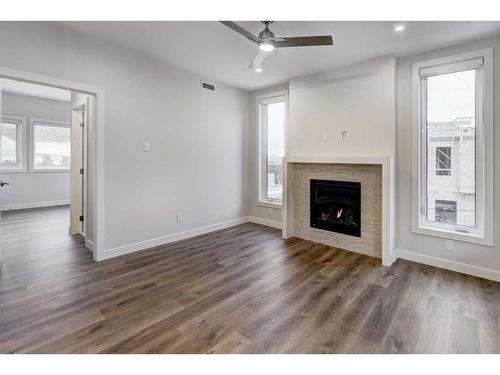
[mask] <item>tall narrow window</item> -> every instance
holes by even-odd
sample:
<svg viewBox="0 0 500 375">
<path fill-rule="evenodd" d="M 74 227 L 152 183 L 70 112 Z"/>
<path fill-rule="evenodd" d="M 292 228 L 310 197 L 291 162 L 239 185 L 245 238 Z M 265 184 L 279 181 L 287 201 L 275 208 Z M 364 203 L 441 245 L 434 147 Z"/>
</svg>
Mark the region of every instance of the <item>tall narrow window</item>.
<svg viewBox="0 0 500 375">
<path fill-rule="evenodd" d="M 12 118 L 2 118 L 0 121 L 0 170 L 5 172 L 12 171 L 23 171 L 23 143 L 24 121 L 25 120 Z"/>
<path fill-rule="evenodd" d="M 427 109 L 423 117 L 426 135 L 425 144 L 426 155 L 423 156 L 428 160 L 425 171 L 427 183 L 425 187 L 426 193 L 426 220 L 430 222 L 437 222 L 447 224 L 456 224 L 466 227 L 474 228 L 476 224 L 476 170 L 477 166 L 475 160 L 477 111 L 476 106 L 477 98 L 476 85 L 481 78 L 478 70 L 481 66 L 453 72 L 447 72 L 430 76 L 423 76 L 426 90 L 423 94 L 426 99 Z M 436 221 L 439 216 L 435 203 L 439 201 L 443 202 L 450 201 L 456 202 L 456 220 Z M 456 163 L 451 164 L 451 148 L 456 150 Z M 451 180 L 444 180 L 436 176 L 450 176 Z"/>
<path fill-rule="evenodd" d="M 261 147 L 260 160 L 260 184 L 259 201 L 263 203 L 281 204 L 283 199 L 283 190 L 282 177 L 283 167 L 282 162 L 285 146 L 284 142 L 286 113 L 286 98 L 282 95 L 263 98 L 259 101 L 260 115 L 260 143 Z"/>
<path fill-rule="evenodd" d="M 440 236 L 461 239 L 465 236 L 471 236 L 480 239 L 485 237 L 485 188 L 486 184 L 485 163 L 486 158 L 483 138 L 486 134 L 484 118 L 489 109 L 485 107 L 485 60 L 483 56 L 455 60 L 448 58 L 440 64 L 435 61 L 418 64 L 414 71 L 418 79 L 419 105 L 419 155 L 420 163 L 418 197 L 419 212 L 418 228 L 436 233 L 441 232 Z"/>
<path fill-rule="evenodd" d="M 52 171 L 63 170 L 70 171 L 71 141 L 71 128 L 66 125 L 55 124 L 35 121 L 32 125 L 33 139 L 33 170 L 47 170 Z"/>
</svg>

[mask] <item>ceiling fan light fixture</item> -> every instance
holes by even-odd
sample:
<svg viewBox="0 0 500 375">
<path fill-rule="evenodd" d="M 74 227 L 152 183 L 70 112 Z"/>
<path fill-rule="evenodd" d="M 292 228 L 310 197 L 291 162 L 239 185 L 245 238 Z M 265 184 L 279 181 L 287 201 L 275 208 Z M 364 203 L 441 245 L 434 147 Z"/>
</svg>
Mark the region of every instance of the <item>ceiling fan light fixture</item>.
<svg viewBox="0 0 500 375">
<path fill-rule="evenodd" d="M 274 40 L 263 40 L 259 42 L 259 49 L 265 52 L 270 52 L 274 50 L 275 46 Z"/>
</svg>

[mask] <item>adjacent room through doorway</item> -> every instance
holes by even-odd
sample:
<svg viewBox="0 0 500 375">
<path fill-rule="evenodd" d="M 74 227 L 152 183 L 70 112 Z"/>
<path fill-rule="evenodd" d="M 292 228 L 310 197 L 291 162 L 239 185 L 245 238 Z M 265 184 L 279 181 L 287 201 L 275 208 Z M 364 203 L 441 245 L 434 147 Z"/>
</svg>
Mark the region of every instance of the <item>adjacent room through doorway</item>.
<svg viewBox="0 0 500 375">
<path fill-rule="evenodd" d="M 87 209 L 92 197 L 88 194 L 89 172 L 89 124 L 92 117 L 91 106 L 92 97 L 86 94 L 44 85 L 2 78 L 0 84 L 0 173 L 2 184 L 0 195 L 0 208 L 3 224 L 2 260 L 6 266 L 10 260 L 24 263 L 37 263 L 42 252 L 46 262 L 48 252 L 56 258 L 73 256 L 72 252 L 86 248 L 92 251 L 92 229 L 88 230 Z M 47 264 L 38 264 L 30 267 L 40 268 Z M 19 269 L 18 278 L 23 271 Z"/>
</svg>

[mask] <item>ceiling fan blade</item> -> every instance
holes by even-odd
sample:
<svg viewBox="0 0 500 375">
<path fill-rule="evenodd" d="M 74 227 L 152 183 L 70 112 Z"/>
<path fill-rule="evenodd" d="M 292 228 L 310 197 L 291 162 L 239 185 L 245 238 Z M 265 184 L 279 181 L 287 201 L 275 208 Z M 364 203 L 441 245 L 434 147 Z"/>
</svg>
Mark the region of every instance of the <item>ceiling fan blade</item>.
<svg viewBox="0 0 500 375">
<path fill-rule="evenodd" d="M 268 52 L 263 52 L 265 51 L 258 50 L 258 51 L 251 63 L 250 62 L 249 68 L 254 69 L 255 69 L 259 68 L 262 63 L 267 56 L 268 54 Z"/>
<path fill-rule="evenodd" d="M 319 36 L 297 37 L 291 37 L 281 38 L 275 41 L 275 47 L 279 48 L 286 47 L 316 46 L 333 45 L 333 38 L 329 34 L 324 36 Z"/>
<path fill-rule="evenodd" d="M 259 38 L 241 27 L 235 23 L 230 21 L 218 21 L 233 30 L 242 35 L 249 40 L 255 43 L 259 43 Z"/>
</svg>

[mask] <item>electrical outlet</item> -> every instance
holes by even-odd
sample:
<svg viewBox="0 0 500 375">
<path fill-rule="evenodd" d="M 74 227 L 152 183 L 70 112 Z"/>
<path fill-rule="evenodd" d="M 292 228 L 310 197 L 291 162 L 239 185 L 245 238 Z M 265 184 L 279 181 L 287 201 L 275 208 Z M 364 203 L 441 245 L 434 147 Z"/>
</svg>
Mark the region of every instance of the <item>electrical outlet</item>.
<svg viewBox="0 0 500 375">
<path fill-rule="evenodd" d="M 445 249 L 449 251 L 453 250 L 453 240 L 445 240 Z"/>
<path fill-rule="evenodd" d="M 343 142 L 347 142 L 348 133 L 347 130 L 342 130 L 341 133 L 341 141 Z"/>
<path fill-rule="evenodd" d="M 176 221 L 179 222 L 183 222 L 183 214 L 181 213 L 177 213 L 176 216 Z"/>
<path fill-rule="evenodd" d="M 327 132 L 323 132 L 322 135 L 322 141 L 328 141 L 329 137 Z"/>
<path fill-rule="evenodd" d="M 271 216 L 272 216 L 273 212 L 272 208 L 268 208 L 268 215 Z"/>
<path fill-rule="evenodd" d="M 146 152 L 150 152 L 151 150 L 151 146 L 149 142 L 145 142 L 147 143 L 143 143 L 143 151 Z"/>
</svg>

